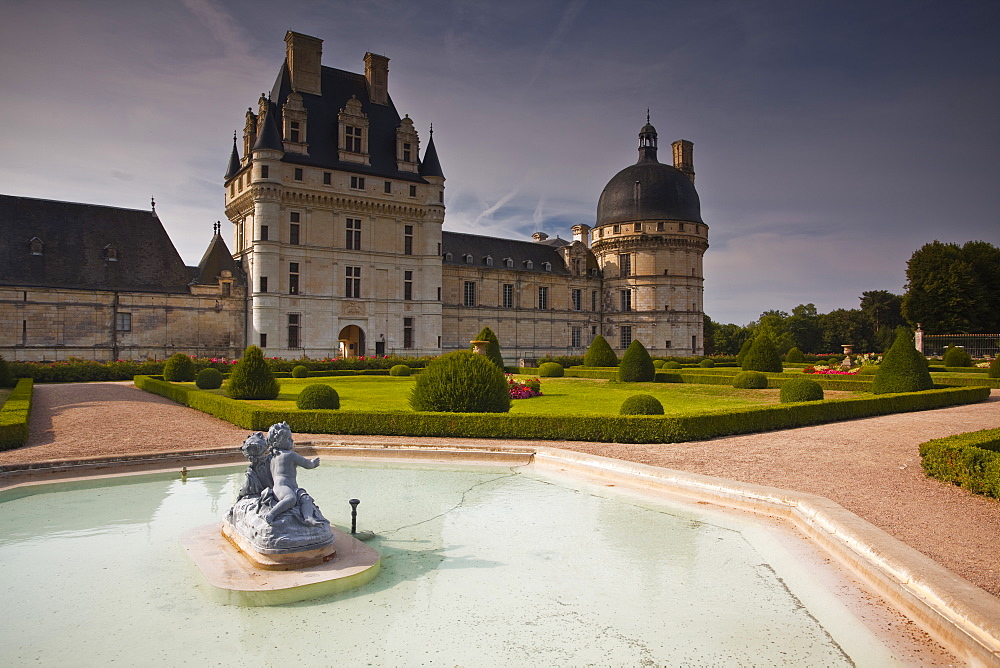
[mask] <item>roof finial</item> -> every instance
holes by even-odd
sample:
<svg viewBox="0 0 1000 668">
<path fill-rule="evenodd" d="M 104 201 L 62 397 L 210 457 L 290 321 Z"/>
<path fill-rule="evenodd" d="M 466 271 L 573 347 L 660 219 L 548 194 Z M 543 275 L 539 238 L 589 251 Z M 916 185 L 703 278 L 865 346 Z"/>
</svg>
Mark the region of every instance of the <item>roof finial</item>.
<svg viewBox="0 0 1000 668">
<path fill-rule="evenodd" d="M 153 197 L 151 197 L 151 203 L 152 213 L 155 214 L 155 198 Z"/>
<path fill-rule="evenodd" d="M 650 122 L 650 110 L 647 106 L 647 124 L 651 123 Z"/>
<path fill-rule="evenodd" d="M 219 234 L 221 230 L 221 223 L 220 221 L 216 221 L 213 225 L 213 233 L 215 234 Z"/>
<path fill-rule="evenodd" d="M 430 126 L 430 135 L 432 138 L 433 134 L 433 124 L 431 121 Z"/>
</svg>

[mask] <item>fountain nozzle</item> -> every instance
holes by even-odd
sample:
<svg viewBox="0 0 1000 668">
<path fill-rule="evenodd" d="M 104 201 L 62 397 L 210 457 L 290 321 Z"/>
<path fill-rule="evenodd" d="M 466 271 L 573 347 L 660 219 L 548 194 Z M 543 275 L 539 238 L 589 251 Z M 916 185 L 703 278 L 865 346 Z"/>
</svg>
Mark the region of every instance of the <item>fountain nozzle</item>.
<svg viewBox="0 0 1000 668">
<path fill-rule="evenodd" d="M 352 508 L 351 517 L 351 533 L 352 535 L 356 534 L 357 514 L 357 507 L 360 503 L 360 499 L 350 499 L 349 502 Z"/>
</svg>

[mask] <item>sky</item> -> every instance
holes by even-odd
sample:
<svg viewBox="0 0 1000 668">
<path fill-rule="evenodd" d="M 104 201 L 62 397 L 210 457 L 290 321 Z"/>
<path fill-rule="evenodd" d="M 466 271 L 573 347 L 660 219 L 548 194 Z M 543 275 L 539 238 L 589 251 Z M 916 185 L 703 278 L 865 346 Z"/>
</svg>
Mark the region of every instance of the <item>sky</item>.
<svg viewBox="0 0 1000 668">
<path fill-rule="evenodd" d="M 669 142 L 683 138 L 694 142 L 694 168 L 710 245 L 705 257 L 705 312 L 717 322 L 746 324 L 764 312 L 813 302 L 820 312 L 857 307 L 863 290 L 904 291 L 906 262 L 924 243 L 981 240 L 1000 246 L 1000 3 L 964 1 L 661 0 L 657 1 L 326 1 L 116 0 L 0 1 L 0 88 L 4 91 L 0 130 L 0 194 L 147 209 L 155 196 L 157 212 L 186 264 L 197 265 L 223 212 L 223 180 L 235 130 L 242 132 L 245 110 L 271 87 L 283 61 L 287 29 L 322 38 L 324 65 L 361 73 L 366 50 L 390 57 L 389 90 L 398 111 L 413 118 L 425 147 L 430 123 L 446 180 L 446 230 L 524 239 L 537 230 L 570 239 L 573 224 L 594 224 L 598 197 L 614 174 L 633 163 L 647 108 L 659 134 L 661 162 L 670 162 Z"/>
</svg>

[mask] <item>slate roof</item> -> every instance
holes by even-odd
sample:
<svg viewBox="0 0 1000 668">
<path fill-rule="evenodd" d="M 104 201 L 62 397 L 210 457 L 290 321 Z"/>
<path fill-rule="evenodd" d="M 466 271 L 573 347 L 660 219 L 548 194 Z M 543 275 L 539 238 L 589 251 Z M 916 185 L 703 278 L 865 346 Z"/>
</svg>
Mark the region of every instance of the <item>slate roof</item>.
<svg viewBox="0 0 1000 668">
<path fill-rule="evenodd" d="M 235 261 L 220 233 L 216 231 L 197 268 L 196 283 L 206 285 L 217 285 L 217 279 L 225 269 L 230 271 L 234 279 L 234 285 L 241 286 L 246 286 L 245 274 L 242 269 Z"/>
<path fill-rule="evenodd" d="M 188 293 L 188 285 L 195 276 L 192 269 L 185 266 L 157 216 L 151 211 L 0 195 L 0 285 L 14 286 L 180 293 Z M 32 255 L 30 240 L 37 237 L 42 243 L 42 254 Z M 108 244 L 115 248 L 116 261 L 107 260 L 105 248 Z"/>
<path fill-rule="evenodd" d="M 386 105 L 374 104 L 370 101 L 367 82 L 364 75 L 324 66 L 321 69 L 321 95 L 299 92 L 307 114 L 307 130 L 308 156 L 295 153 L 285 153 L 284 162 L 365 174 L 398 180 L 422 183 L 426 182 L 419 174 L 397 170 L 396 162 L 396 130 L 401 120 L 390 96 Z M 338 155 L 338 115 L 353 94 L 360 102 L 369 122 L 368 144 L 371 166 L 340 161 Z M 282 108 L 292 90 L 290 72 L 284 63 L 270 93 L 272 114 L 277 122 Z"/>
<path fill-rule="evenodd" d="M 566 276 L 570 274 L 557 247 L 547 244 L 454 232 L 442 231 L 443 266 L 455 265 L 470 266 L 481 268 L 487 267 L 483 258 L 490 255 L 493 259 L 493 269 L 506 269 L 503 264 L 503 259 L 509 257 L 514 261 L 513 270 Z M 544 262 L 551 262 L 551 272 L 546 272 L 542 266 Z M 468 265 L 462 255 L 472 255 L 472 263 Z M 529 259 L 532 263 L 532 268 L 528 269 L 525 264 Z M 451 260 L 447 259 L 447 252 L 452 254 Z"/>
<path fill-rule="evenodd" d="M 419 167 L 419 173 L 423 176 L 428 176 L 444 178 L 444 176 L 433 140 L 433 130 L 431 132 L 427 147 L 425 151 L 424 158 Z"/>
</svg>

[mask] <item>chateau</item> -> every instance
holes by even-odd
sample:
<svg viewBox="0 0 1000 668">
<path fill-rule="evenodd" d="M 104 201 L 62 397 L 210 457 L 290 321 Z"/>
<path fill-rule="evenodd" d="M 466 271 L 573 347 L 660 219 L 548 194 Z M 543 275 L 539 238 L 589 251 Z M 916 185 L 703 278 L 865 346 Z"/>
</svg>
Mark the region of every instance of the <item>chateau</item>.
<svg viewBox="0 0 1000 668">
<path fill-rule="evenodd" d="M 683 140 L 671 144 L 673 165 L 658 162 L 657 132 L 649 122 L 640 130 L 638 162 L 619 171 L 601 193 L 596 219 L 572 226 L 572 241 L 535 232 L 532 242 L 444 231 L 446 205 L 445 178 L 431 130 L 424 147 L 413 120 L 398 113 L 389 93 L 388 57 L 365 53 L 364 75 L 322 66 L 322 40 L 288 31 L 285 60 L 271 90 L 246 111 L 241 143 L 235 135 L 225 180 L 225 214 L 233 226 L 231 254 L 217 229 L 200 267 L 184 267 L 154 213 L 16 198 L 18 206 L 0 207 L 6 271 L 0 268 L 0 353 L 11 359 L 57 359 L 71 354 L 98 359 L 157 356 L 180 350 L 198 354 L 234 354 L 252 342 L 272 356 L 434 355 L 465 347 L 485 325 L 496 331 L 508 362 L 545 355 L 580 355 L 599 332 L 621 351 L 637 338 L 655 355 L 689 355 L 703 353 L 703 255 L 709 244 L 695 187 L 691 143 Z M 86 218 L 87 249 L 67 242 L 73 226 L 37 224 L 45 207 L 61 208 L 64 218 Z M 113 222 L 124 217 L 142 221 L 160 241 L 140 250 L 142 235 Z M 86 250 L 87 279 L 51 271 L 52 264 L 77 264 Z"/>
</svg>

